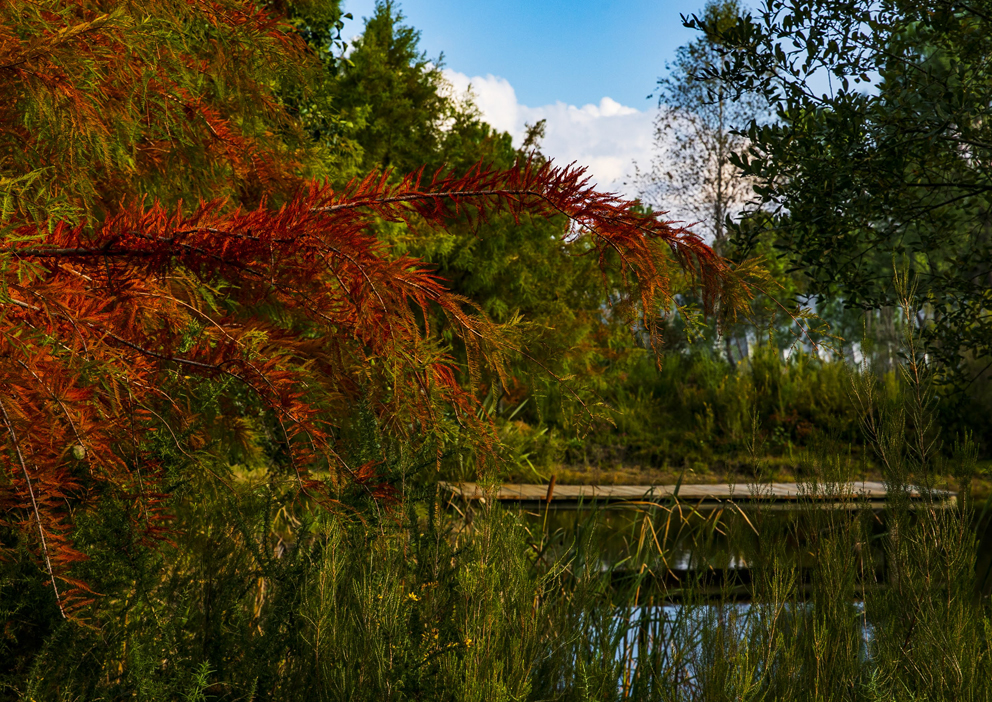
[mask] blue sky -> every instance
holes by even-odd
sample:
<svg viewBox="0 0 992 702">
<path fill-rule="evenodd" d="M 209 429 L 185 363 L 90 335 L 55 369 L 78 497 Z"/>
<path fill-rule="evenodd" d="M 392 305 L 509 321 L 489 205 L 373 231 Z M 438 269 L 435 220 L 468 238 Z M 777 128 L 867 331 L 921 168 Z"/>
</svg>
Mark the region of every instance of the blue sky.
<svg viewBox="0 0 992 702">
<path fill-rule="evenodd" d="M 705 0 L 475 0 L 403 0 L 398 3 L 409 24 L 421 31 L 421 47 L 433 58 L 444 52 L 446 67 L 470 76 L 493 74 L 511 82 L 521 103 L 533 106 L 561 102 L 577 105 L 598 103 L 604 96 L 642 110 L 652 106 L 646 96 L 653 91 L 655 82 L 679 45 L 692 40 L 695 33 L 682 27 L 679 15 L 701 11 Z M 357 21 L 372 14 L 375 0 L 346 0 L 346 9 L 354 14 Z M 348 28 L 345 33 L 357 33 L 361 28 Z"/>
<path fill-rule="evenodd" d="M 397 3 L 408 24 L 421 32 L 421 48 L 431 58 L 444 54 L 445 74 L 459 96 L 469 91 L 484 118 L 499 129 L 510 133 L 519 145 L 527 125 L 543 119 L 548 123 L 542 151 L 560 163 L 576 162 L 586 167 L 600 188 L 635 197 L 638 189 L 634 178 L 635 164 L 646 167 L 653 154 L 656 101 L 648 98 L 678 47 L 695 39 L 697 34 L 681 26 L 680 13 L 700 12 L 706 0 L 573 0 L 569 2 L 543 0 L 402 0 Z M 356 17 L 343 29 L 346 40 L 362 32 L 362 18 L 373 14 L 375 0 L 345 0 L 345 9 Z"/>
</svg>

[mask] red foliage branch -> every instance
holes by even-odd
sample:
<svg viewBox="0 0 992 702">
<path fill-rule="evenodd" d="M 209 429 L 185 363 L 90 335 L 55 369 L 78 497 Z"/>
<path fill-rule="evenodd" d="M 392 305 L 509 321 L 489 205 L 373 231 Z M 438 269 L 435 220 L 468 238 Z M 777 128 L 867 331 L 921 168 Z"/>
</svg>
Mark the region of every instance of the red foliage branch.
<svg viewBox="0 0 992 702">
<path fill-rule="evenodd" d="M 252 116 L 299 138 L 300 130 L 271 93 L 272 75 L 253 81 L 250 73 L 231 80 L 231 70 L 249 71 L 263 64 L 275 74 L 306 65 L 304 44 L 293 27 L 261 8 L 234 0 L 165 0 L 131 8 L 122 3 L 109 13 L 106 4 L 92 0 L 70 0 L 65 2 L 7 3 L 0 14 L 0 139 L 19 146 L 5 153 L 5 174 L 45 173 L 34 204 L 26 194 L 18 208 L 39 220 L 39 210 L 57 203 L 71 218 L 97 220 L 117 210 L 119 201 L 166 174 L 167 183 L 157 190 L 164 198 L 184 191 L 208 199 L 225 192 L 256 203 L 267 193 L 292 191 L 300 185 L 300 164 L 292 148 L 244 118 L 244 102 L 250 102 Z M 240 100 L 213 94 L 208 85 L 226 81 L 236 82 Z"/>
<path fill-rule="evenodd" d="M 128 208 L 95 231 L 58 222 L 48 233 L 26 224 L 0 252 L 11 263 L 4 275 L 3 317 L 0 326 L 0 385 L 3 389 L 7 450 L 19 458 L 0 499 L 23 533 L 37 532 L 43 557 L 53 579 L 70 584 L 60 602 L 76 606 L 85 600 L 83 586 L 68 576 L 69 566 L 82 556 L 71 545 L 71 510 L 106 481 L 140 502 L 154 499 L 140 480 L 157 469 L 143 448 L 143 437 L 162 426 L 161 404 L 176 410 L 172 422 L 192 421 L 169 391 L 190 378 L 234 377 L 275 412 L 302 489 L 320 489 L 310 478 L 312 468 L 343 464 L 335 455 L 331 433 L 344 403 L 352 401 L 375 360 L 388 367 L 391 401 L 381 409 L 392 429 L 431 426 L 438 405 L 450 406 L 466 423 L 475 421 L 475 395 L 457 381 L 457 367 L 438 348 L 425 321 L 431 308 L 443 312 L 471 351 L 473 377 L 482 361 L 500 373 L 502 358 L 513 346 L 497 327 L 413 258 L 392 256 L 367 230 L 377 218 L 406 221 L 412 226 L 441 226 L 466 210 L 483 219 L 498 212 L 564 215 L 593 237 L 605 265 L 608 250 L 616 253 L 647 318 L 667 301 L 669 261 L 657 248 L 668 248 L 681 265 L 696 271 L 707 294 L 732 290 L 733 274 L 695 235 L 634 211 L 631 203 L 589 189 L 580 169 L 525 165 L 505 172 L 478 168 L 462 178 L 438 175 L 423 185 L 419 173 L 393 185 L 385 175 L 371 176 L 340 191 L 315 183 L 280 208 L 225 211 L 222 201 L 202 204 L 189 214 L 157 206 Z M 163 528 L 156 516 L 143 523 L 150 537 Z M 224 290 L 225 302 L 212 304 L 210 290 Z"/>
<path fill-rule="evenodd" d="M 465 176 L 414 174 L 397 183 L 386 174 L 372 175 L 341 190 L 305 181 L 306 141 L 271 89 L 286 75 L 308 67 L 294 28 L 240 0 L 164 0 L 144 6 L 120 5 L 110 14 L 95 0 L 0 5 L 0 146 L 5 158 L 0 244 L 0 523 L 33 546 L 66 615 L 94 596 L 71 572 L 83 556 L 73 542 L 75 514 L 94 508 L 105 492 L 129 503 L 138 535 L 147 544 L 163 538 L 169 525 L 152 437 L 165 434 L 185 452 L 202 426 L 188 388 L 205 381 L 231 380 L 272 414 L 301 490 L 321 492 L 312 472 L 330 468 L 374 489 L 371 466 L 349 467 L 335 453 L 335 431 L 358 396 L 372 388 L 379 417 L 394 435 L 413 436 L 438 425 L 442 408 L 474 428 L 484 449 L 493 432 L 477 418 L 474 386 L 484 367 L 501 375 L 504 357 L 515 349 L 511 335 L 445 288 L 444 282 L 414 258 L 393 256 L 369 231 L 382 218 L 416 227 L 442 227 L 466 213 L 482 221 L 498 213 L 564 215 L 574 226 L 565 236 L 589 235 L 603 267 L 619 266 L 621 289 L 652 330 L 656 313 L 668 300 L 672 261 L 697 275 L 708 307 L 734 304 L 746 288 L 698 237 L 589 187 L 580 169 L 527 165 L 499 172 L 478 167 Z M 428 323 L 442 313 L 464 341 L 469 357 L 469 384 Z M 187 212 L 180 198 L 202 203 Z"/>
</svg>

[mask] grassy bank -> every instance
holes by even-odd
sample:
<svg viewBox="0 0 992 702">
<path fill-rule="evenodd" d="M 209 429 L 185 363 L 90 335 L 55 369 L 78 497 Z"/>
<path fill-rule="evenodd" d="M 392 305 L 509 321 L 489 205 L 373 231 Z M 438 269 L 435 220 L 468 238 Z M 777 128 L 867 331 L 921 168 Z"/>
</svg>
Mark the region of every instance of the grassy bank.
<svg viewBox="0 0 992 702">
<path fill-rule="evenodd" d="M 90 560 L 79 569 L 98 593 L 83 623 L 59 621 L 45 578 L 27 559 L 0 564 L 0 596 L 4 625 L 0 648 L 0 697 L 5 699 L 274 700 L 645 700 L 984 700 L 992 697 L 992 619 L 986 515 L 967 489 L 977 469 L 975 447 L 962 443 L 947 460 L 920 448 L 897 415 L 886 419 L 876 447 L 894 498 L 882 516 L 856 504 L 841 510 L 805 500 L 789 519 L 765 511 L 695 515 L 691 505 L 672 502 L 641 506 L 608 554 L 595 536 L 595 514 L 573 531 L 546 531 L 490 504 L 469 519 L 441 511 L 433 486 L 408 476 L 401 503 L 391 506 L 351 501 L 351 509 L 317 510 L 262 472 L 237 472 L 224 481 L 206 477 L 179 490 L 170 506 L 181 529 L 156 550 L 122 540 L 113 516 L 127 505 L 108 505 L 86 534 Z M 956 475 L 961 509 L 911 509 L 901 489 L 910 483 L 928 489 L 944 474 Z M 807 489 L 820 492 L 854 476 L 858 464 L 842 457 L 807 455 Z M 700 554 L 694 571 L 674 564 L 685 553 Z M 713 584 L 712 568 L 734 575 Z"/>
<path fill-rule="evenodd" d="M 643 357 L 618 376 L 618 381 L 601 389 L 598 419 L 584 423 L 575 415 L 563 413 L 549 398 L 534 398 L 529 405 L 493 412 L 506 449 L 499 475 L 507 482 L 547 482 L 553 474 L 559 482 L 577 484 L 673 484 L 680 478 L 696 483 L 745 482 L 758 478 L 794 482 L 812 475 L 806 456 L 813 454 L 839 455 L 856 466 L 857 479 L 882 480 L 884 469 L 863 431 L 861 411 L 852 389 L 870 377 L 877 379 L 874 401 L 883 412 L 895 412 L 908 401 L 897 369 L 868 369 L 839 358 L 826 360 L 798 352 L 785 357 L 777 347 L 766 345 L 753 348 L 750 357 L 734 366 L 704 347 L 666 356 L 660 370 L 652 357 Z M 966 435 L 978 446 L 979 470 L 972 487 L 978 496 L 992 495 L 992 483 L 984 477 L 992 463 L 988 420 L 992 397 L 981 381 L 960 393 L 947 388 L 929 411 L 941 428 L 944 450 Z M 444 477 L 451 479 L 475 479 L 469 462 L 447 464 Z"/>
</svg>

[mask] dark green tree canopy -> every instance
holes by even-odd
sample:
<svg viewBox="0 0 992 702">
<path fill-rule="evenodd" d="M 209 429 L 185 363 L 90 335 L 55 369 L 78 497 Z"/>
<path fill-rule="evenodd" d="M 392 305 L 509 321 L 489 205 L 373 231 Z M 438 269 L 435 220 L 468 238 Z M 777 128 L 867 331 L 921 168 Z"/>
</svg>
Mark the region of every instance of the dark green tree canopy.
<svg viewBox="0 0 992 702">
<path fill-rule="evenodd" d="M 736 93 L 760 93 L 777 112 L 774 124 L 752 123 L 746 132 L 752 146 L 735 154 L 734 161 L 744 175 L 755 179 L 756 209 L 771 209 L 775 242 L 809 278 L 813 293 L 842 298 L 847 305 L 869 309 L 894 306 L 894 269 L 906 271 L 917 284 L 917 302 L 924 310 L 931 351 L 948 368 L 958 367 L 962 359 L 986 356 L 992 352 L 992 257 L 992 61 L 992 3 L 957 4 L 928 0 L 869 2 L 768 0 L 759 15 L 746 14 L 728 28 L 706 17 L 688 17 L 685 24 L 718 38 L 724 61 L 707 72 L 732 86 Z M 755 245 L 762 227 L 737 227 L 736 242 L 746 251 Z"/>
</svg>

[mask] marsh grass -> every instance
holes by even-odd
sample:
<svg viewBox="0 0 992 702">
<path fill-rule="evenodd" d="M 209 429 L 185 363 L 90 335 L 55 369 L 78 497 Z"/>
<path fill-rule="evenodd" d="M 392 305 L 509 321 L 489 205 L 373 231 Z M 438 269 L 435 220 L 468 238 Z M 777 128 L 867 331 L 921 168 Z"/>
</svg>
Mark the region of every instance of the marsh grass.
<svg viewBox="0 0 992 702">
<path fill-rule="evenodd" d="M 882 514 L 837 491 L 840 466 L 833 464 L 829 481 L 809 481 L 807 496 L 794 513 L 754 511 L 748 514 L 694 515 L 689 505 L 658 504 L 627 517 L 628 558 L 615 560 L 609 573 L 612 588 L 597 590 L 593 584 L 603 582 L 602 562 L 580 554 L 586 534 L 593 530 L 596 516 L 581 523 L 575 537 L 568 584 L 554 606 L 563 608 L 556 620 L 568 622 L 561 632 L 583 630 L 582 637 L 545 664 L 558 685 L 544 689 L 542 699 L 789 700 L 836 700 L 989 699 L 992 694 L 992 630 L 988 600 L 974 566 L 982 520 L 970 509 L 964 492 L 962 509 L 944 508 L 937 496 L 914 505 L 903 495 Z M 706 553 L 694 572 L 677 571 L 682 581 L 672 581 L 671 553 Z M 736 576 L 713 581 L 706 576 L 734 560 Z M 712 541 L 718 534 L 721 547 L 714 552 Z M 830 507 L 815 498 L 826 493 Z M 957 457 L 964 462 L 974 459 L 966 453 Z M 583 573 L 584 563 L 596 564 Z"/>
<path fill-rule="evenodd" d="M 992 618 L 975 569 L 978 535 L 966 493 L 961 509 L 918 508 L 898 499 L 883 515 L 854 504 L 853 509 L 823 508 L 813 498 L 814 492 L 834 489 L 827 479 L 809 482 L 810 495 L 797 512 L 698 513 L 679 501 L 643 505 L 631 514 L 619 545 L 606 555 L 595 526 L 606 514 L 581 519 L 574 530 L 549 530 L 493 505 L 473 514 L 470 524 L 439 509 L 440 500 L 429 499 L 377 524 L 328 515 L 287 518 L 292 511 L 267 489 L 201 494 L 201 528 L 167 552 L 135 566 L 101 605 L 89 626 L 55 625 L 29 650 L 6 649 L 27 657 L 19 668 L 4 656 L 4 696 L 10 699 L 371 700 L 986 700 L 992 698 Z M 16 601 L 6 569 L 4 605 Z M 734 561 L 733 577 L 711 578 Z M 41 607 L 32 613 L 37 627 L 44 624 Z M 963 446 L 960 461 L 972 460 Z"/>
</svg>

